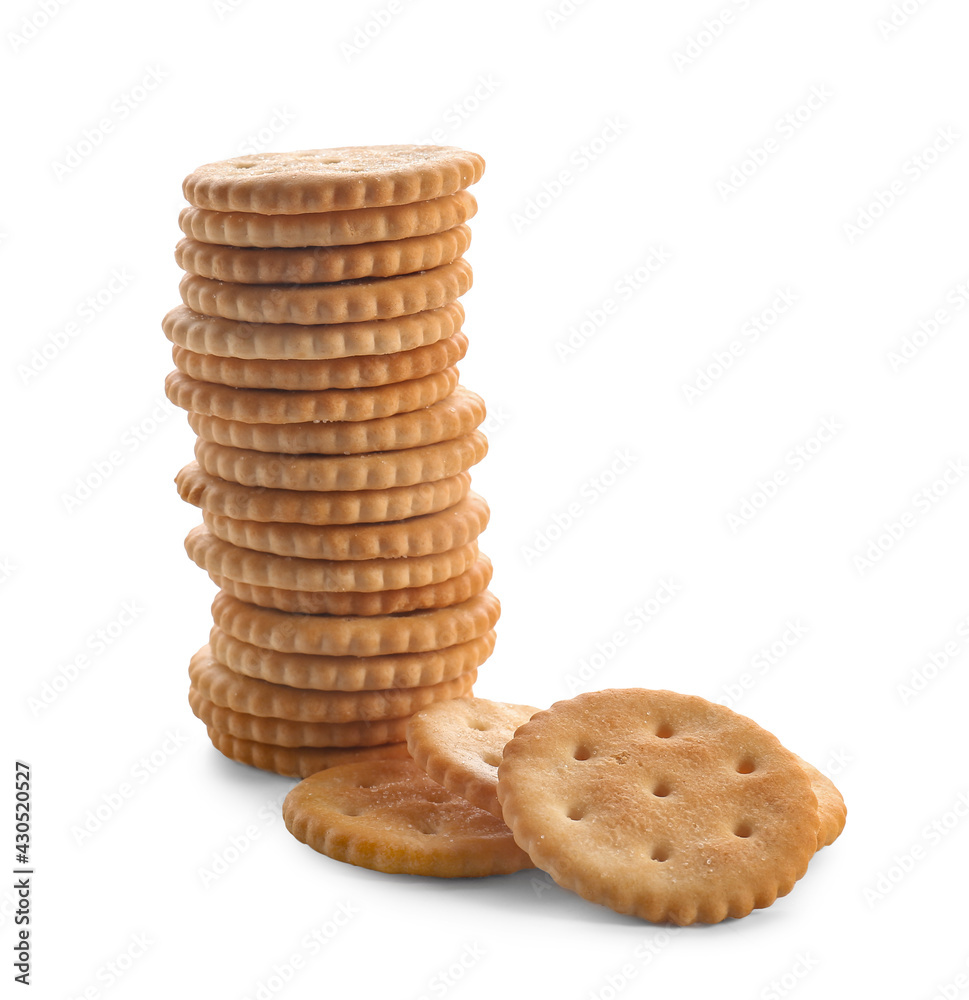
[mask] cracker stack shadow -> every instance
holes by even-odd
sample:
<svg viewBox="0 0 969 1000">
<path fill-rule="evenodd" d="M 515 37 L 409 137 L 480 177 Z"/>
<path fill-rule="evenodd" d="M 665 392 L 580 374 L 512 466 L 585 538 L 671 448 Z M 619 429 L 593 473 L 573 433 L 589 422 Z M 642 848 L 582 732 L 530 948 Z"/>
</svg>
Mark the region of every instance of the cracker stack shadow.
<svg viewBox="0 0 969 1000">
<path fill-rule="evenodd" d="M 492 652 L 500 605 L 488 590 L 492 566 L 477 544 L 490 516 L 486 502 L 471 490 L 470 469 L 486 455 L 483 400 L 460 385 L 457 367 L 468 348 L 459 298 L 471 287 L 471 270 L 465 259 L 476 202 L 466 188 L 480 179 L 485 165 L 478 155 L 451 148 L 401 146 L 321 150 L 242 157 L 200 167 L 186 178 L 176 260 L 186 272 L 180 285 L 182 301 L 162 321 L 176 367 L 166 380 L 166 394 L 187 413 L 198 440 L 194 458 L 175 478 L 181 498 L 201 508 L 203 521 L 185 540 L 188 554 L 218 586 L 210 638 L 190 661 L 190 704 L 219 750 L 228 757 L 285 775 L 306 776 L 339 762 L 406 757 L 405 730 L 408 717 L 431 702 L 470 695 L 477 670 Z"/>
</svg>

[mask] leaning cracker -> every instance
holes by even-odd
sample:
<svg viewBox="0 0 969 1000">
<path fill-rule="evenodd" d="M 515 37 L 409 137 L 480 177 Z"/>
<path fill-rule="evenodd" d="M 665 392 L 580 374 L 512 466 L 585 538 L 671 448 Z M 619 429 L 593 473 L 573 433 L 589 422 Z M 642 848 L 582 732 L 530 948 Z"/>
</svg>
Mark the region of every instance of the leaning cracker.
<svg viewBox="0 0 969 1000">
<path fill-rule="evenodd" d="M 481 155 L 450 146 L 420 145 L 373 145 L 248 154 L 199 166 L 183 180 L 183 194 L 191 204 L 220 211 L 243 211 L 270 214 L 295 214 L 405 204 L 451 194 L 479 181 L 486 167 Z"/>
<path fill-rule="evenodd" d="M 349 764 L 310 776 L 290 791 L 283 804 L 283 817 L 287 828 L 297 839 L 328 857 L 378 871 L 442 877 L 473 877 L 514 872 L 532 866 L 526 854 L 517 847 L 504 823 L 437 785 L 410 760 Z"/>
<path fill-rule="evenodd" d="M 295 688 L 338 691 L 368 691 L 392 688 L 408 688 L 439 684 L 479 667 L 493 652 L 496 636 L 494 630 L 463 643 L 424 652 L 369 656 L 326 656 L 296 653 L 283 653 L 245 643 L 225 633 L 217 626 L 212 626 L 209 643 L 215 657 L 236 673 Z"/>
<path fill-rule="evenodd" d="M 286 776 L 303 778 L 337 765 L 370 760 L 405 759 L 409 757 L 405 743 L 400 742 L 369 747 L 324 748 L 304 747 L 289 748 L 240 738 L 207 725 L 207 733 L 215 748 L 226 757 L 237 762 Z"/>
<path fill-rule="evenodd" d="M 213 621 L 223 632 L 250 644 L 277 651 L 338 656 L 369 656 L 437 650 L 479 637 L 493 629 L 500 615 L 500 602 L 490 591 L 485 591 L 457 605 L 396 615 L 376 616 L 367 618 L 292 614 L 247 604 L 223 592 L 217 594 L 212 606 Z"/>
<path fill-rule="evenodd" d="M 335 723 L 321 723 L 296 722 L 285 719 L 254 716 L 218 706 L 203 696 L 193 684 L 189 691 L 189 702 L 193 712 L 206 725 L 245 739 L 289 747 L 345 747 L 372 746 L 403 741 L 407 718 Z"/>
<path fill-rule="evenodd" d="M 256 586 L 295 591 L 373 592 L 423 586 L 448 580 L 467 571 L 478 558 L 477 541 L 455 549 L 418 557 L 362 560 L 330 560 L 277 556 L 237 546 L 216 538 L 203 523 L 190 530 L 185 540 L 186 553 L 199 567 L 216 575 Z"/>
<path fill-rule="evenodd" d="M 435 310 L 372 322 L 309 326 L 294 324 L 248 323 L 201 315 L 180 304 L 163 317 L 162 326 L 166 336 L 173 344 L 197 353 L 244 359 L 285 360 L 333 360 L 351 357 L 396 354 L 432 344 L 451 336 L 460 329 L 465 315 L 461 303 L 456 301 Z"/>
<path fill-rule="evenodd" d="M 348 525 L 376 522 L 392 522 L 447 509 L 469 494 L 471 476 L 466 472 L 434 482 L 385 490 L 322 493 L 290 490 L 276 490 L 244 486 L 209 475 L 193 461 L 181 469 L 175 480 L 180 497 L 187 502 L 223 516 L 261 522 L 282 522 L 310 525 Z"/>
<path fill-rule="evenodd" d="M 431 270 L 386 278 L 362 278 L 339 282 L 307 285 L 251 285 L 218 281 L 193 274 L 185 274 L 180 281 L 179 289 L 184 303 L 191 309 L 201 314 L 248 322 L 275 323 L 293 323 L 301 325 L 336 324 L 387 319 L 439 308 L 457 299 L 471 288 L 473 271 L 463 257 Z"/>
<path fill-rule="evenodd" d="M 265 608 L 310 615 L 377 616 L 406 613 L 423 609 L 446 608 L 459 604 L 484 591 L 491 582 L 493 571 L 491 562 L 484 554 L 480 555 L 465 572 L 446 580 L 428 585 L 373 592 L 345 592 L 292 590 L 254 585 L 209 572 L 209 577 L 220 589 L 244 602 Z"/>
<path fill-rule="evenodd" d="M 210 647 L 205 645 L 192 657 L 189 670 L 191 681 L 200 694 L 216 705 L 253 716 L 278 718 L 296 722 L 325 722 L 336 723 L 393 719 L 408 715 L 440 699 L 461 698 L 469 693 L 476 677 L 475 670 L 436 685 L 405 689 L 393 689 L 358 692 L 328 692 L 297 689 L 236 674 L 213 657 Z"/>
<path fill-rule="evenodd" d="M 173 360 L 177 368 L 196 380 L 241 388 L 313 391 L 367 387 L 411 380 L 444 370 L 459 363 L 467 353 L 468 339 L 464 332 L 458 331 L 450 336 L 429 344 L 398 353 L 318 360 L 277 360 L 228 358 L 213 354 L 197 353 L 176 345 L 172 349 Z"/>
<path fill-rule="evenodd" d="M 469 221 L 476 214 L 477 202 L 467 190 L 451 195 L 405 205 L 294 215 L 267 215 L 237 212 L 220 212 L 192 207 L 181 209 L 178 222 L 183 234 L 201 242 L 240 247 L 320 247 L 352 245 L 432 234 L 452 229 Z"/>
<path fill-rule="evenodd" d="M 805 871 L 817 845 L 818 811 L 810 780 L 795 756 L 773 736 L 745 717 L 700 698 L 663 691 L 632 689 L 591 692 L 554 705 L 521 727 L 505 749 L 498 773 L 498 796 L 505 819 L 520 846 L 559 884 L 594 902 L 653 921 L 716 923 L 728 916 L 741 917 L 789 892 Z"/>
<path fill-rule="evenodd" d="M 808 762 L 798 757 L 799 762 L 810 778 L 813 790 L 817 799 L 820 824 L 817 836 L 817 850 L 834 843 L 845 827 L 847 810 L 842 796 L 832 780 Z"/>
<path fill-rule="evenodd" d="M 416 712 L 408 722 L 407 735 L 408 749 L 415 762 L 433 779 L 451 791 L 499 818 L 502 814 L 497 795 L 498 769 L 505 745 L 512 739 L 517 729 L 540 710 L 530 706 L 492 701 L 482 698 L 466 697 L 431 705 Z"/>
<path fill-rule="evenodd" d="M 195 380 L 177 370 L 170 372 L 165 381 L 166 394 L 171 402 L 183 409 L 226 419 L 252 423 L 286 424 L 319 421 L 369 420 L 424 408 L 449 395 L 458 386 L 458 370 L 454 367 L 417 379 L 383 386 L 316 391 L 295 391 L 235 388 Z"/>
<path fill-rule="evenodd" d="M 395 451 L 434 444 L 460 437 L 476 429 L 486 418 L 486 409 L 480 397 L 459 385 L 450 395 L 426 408 L 372 420 L 268 424 L 249 423 L 189 412 L 188 423 L 200 439 L 224 446 L 271 453 L 327 455 L 343 455 Z"/>
<path fill-rule="evenodd" d="M 204 521 L 213 535 L 234 545 L 282 556 L 343 560 L 414 557 L 450 550 L 474 541 L 487 527 L 490 511 L 483 498 L 472 492 L 453 506 L 441 511 L 400 521 L 374 524 L 321 526 L 300 524 L 270 523 L 235 519 L 203 510 Z"/>
<path fill-rule="evenodd" d="M 229 247 L 183 238 L 175 247 L 176 264 L 188 272 L 217 280 L 247 284 L 310 284 L 341 281 L 364 277 L 381 277 L 413 273 L 446 264 L 462 256 L 471 244 L 470 228 L 462 224 L 444 232 L 398 240 L 337 247 L 269 248 Z"/>
<path fill-rule="evenodd" d="M 487 455 L 487 438 L 476 430 L 452 440 L 398 451 L 366 453 L 359 455 L 289 455 L 229 447 L 202 440 L 196 442 L 195 455 L 200 467 L 211 475 L 247 486 L 275 489 L 324 491 L 354 491 L 386 489 L 440 480 L 468 470 Z"/>
</svg>

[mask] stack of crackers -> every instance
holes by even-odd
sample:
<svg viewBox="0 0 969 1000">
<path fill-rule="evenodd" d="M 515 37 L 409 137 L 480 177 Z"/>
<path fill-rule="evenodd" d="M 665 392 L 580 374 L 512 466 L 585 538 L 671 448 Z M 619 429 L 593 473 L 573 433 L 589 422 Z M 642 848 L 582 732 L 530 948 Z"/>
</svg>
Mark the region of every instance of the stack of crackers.
<svg viewBox="0 0 969 1000">
<path fill-rule="evenodd" d="M 468 695 L 493 645 L 500 604 L 488 590 L 492 566 L 477 544 L 490 516 L 486 502 L 471 490 L 469 469 L 486 455 L 483 401 L 460 384 L 456 365 L 468 350 L 459 298 L 471 287 L 471 269 L 464 259 L 476 204 L 468 189 L 484 172 L 481 156 L 449 147 L 375 146 L 247 156 L 202 166 L 186 177 L 176 260 L 185 271 L 180 287 L 182 303 L 162 321 L 177 366 L 165 382 L 169 400 L 186 410 L 197 439 L 194 460 L 175 479 L 181 498 L 201 508 L 204 521 L 185 538 L 188 554 L 218 586 L 209 641 L 191 660 L 190 703 L 218 749 L 234 759 L 292 776 L 304 776 L 346 760 L 406 756 L 406 723 L 415 711 L 436 701 Z"/>
</svg>

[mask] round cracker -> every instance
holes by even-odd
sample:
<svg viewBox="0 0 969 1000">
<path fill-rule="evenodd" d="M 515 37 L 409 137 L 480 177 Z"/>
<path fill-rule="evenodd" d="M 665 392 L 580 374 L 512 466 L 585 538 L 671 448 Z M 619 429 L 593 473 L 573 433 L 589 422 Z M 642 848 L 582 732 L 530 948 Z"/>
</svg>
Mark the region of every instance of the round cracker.
<svg viewBox="0 0 969 1000">
<path fill-rule="evenodd" d="M 210 631 L 209 644 L 216 658 L 238 674 L 294 688 L 334 691 L 366 691 L 434 685 L 454 678 L 479 667 L 493 652 L 496 636 L 493 629 L 474 639 L 438 650 L 373 656 L 330 656 L 279 652 L 243 642 L 213 626 Z"/>
<path fill-rule="evenodd" d="M 342 723 L 402 718 L 441 699 L 459 698 L 468 695 L 476 678 L 476 669 L 438 684 L 412 688 L 349 692 L 299 689 L 272 683 L 237 674 L 214 658 L 210 645 L 205 645 L 193 656 L 189 668 L 191 682 L 201 695 L 216 705 L 248 715 L 312 723 Z"/>
<path fill-rule="evenodd" d="M 438 309 L 392 319 L 369 322 L 312 326 L 289 324 L 249 323 L 202 315 L 180 305 L 170 310 L 162 320 L 164 334 L 174 345 L 202 355 L 214 355 L 226 358 L 293 361 L 297 360 L 320 361 L 395 355 L 437 343 L 461 329 L 465 314 L 459 300 Z M 387 378 L 373 384 L 399 380 Z"/>
<path fill-rule="evenodd" d="M 222 516 L 265 523 L 280 522 L 318 526 L 343 526 L 398 521 L 447 509 L 469 494 L 471 476 L 466 472 L 434 482 L 390 489 L 323 493 L 310 491 L 274 490 L 231 483 L 202 471 L 196 461 L 180 469 L 175 481 L 180 497 L 187 502 Z"/>
<path fill-rule="evenodd" d="M 789 892 L 805 871 L 817 845 L 818 811 L 810 780 L 796 758 L 774 736 L 726 707 L 675 692 L 629 689 L 591 692 L 557 704 L 531 718 L 507 745 L 498 772 L 498 799 L 516 841 L 557 883 L 594 902 L 653 921 L 716 923 L 728 916 L 741 917 Z"/>
<path fill-rule="evenodd" d="M 323 420 L 332 421 L 369 420 L 424 408 L 451 394 L 458 384 L 459 371 L 453 367 L 414 380 L 371 387 L 314 391 L 298 391 L 238 388 L 195 380 L 176 369 L 169 373 L 165 381 L 166 395 L 171 402 L 183 409 L 226 419 L 252 423 L 284 424 Z"/>
<path fill-rule="evenodd" d="M 372 524 L 336 525 L 311 525 L 291 523 L 269 523 L 232 518 L 203 509 L 203 520 L 213 535 L 232 544 L 281 556 L 343 560 L 414 557 L 450 550 L 476 540 L 487 526 L 491 511 L 483 498 L 472 492 L 452 506 L 440 511 L 399 521 Z"/>
<path fill-rule="evenodd" d="M 295 748 L 283 747 L 240 738 L 207 725 L 207 732 L 214 747 L 226 757 L 234 761 L 285 776 L 303 778 L 334 766 L 368 760 L 397 759 L 407 759 L 409 755 L 405 743 L 386 744 L 370 747 L 330 748 L 299 747 Z"/>
<path fill-rule="evenodd" d="M 219 281 L 188 273 L 180 280 L 179 289 L 184 304 L 194 311 L 206 315 L 247 322 L 311 325 L 340 324 L 388 319 L 440 308 L 464 295 L 472 285 L 472 269 L 462 257 L 431 270 L 385 278 L 361 278 L 346 281 L 308 285 L 251 285 Z"/>
<path fill-rule="evenodd" d="M 424 609 L 445 609 L 462 603 L 485 590 L 491 582 L 494 568 L 486 555 L 480 553 L 473 564 L 464 572 L 447 580 L 422 586 L 372 592 L 349 591 L 345 592 L 292 590 L 254 585 L 209 572 L 210 579 L 223 591 L 247 603 L 264 608 L 307 615 L 330 615 L 367 617 L 409 613 Z"/>
<path fill-rule="evenodd" d="M 481 698 L 465 697 L 430 705 L 417 711 L 409 721 L 407 729 L 407 744 L 412 758 L 433 779 L 478 807 L 500 818 L 502 814 L 497 795 L 498 769 L 505 745 L 513 738 L 515 731 L 540 710 L 531 706 L 497 702 Z"/>
<path fill-rule="evenodd" d="M 437 650 L 479 637 L 493 629 L 500 615 L 500 602 L 490 591 L 484 591 L 455 606 L 370 617 L 295 614 L 251 605 L 223 592 L 217 594 L 212 606 L 213 621 L 227 634 L 250 644 L 283 652 L 340 656 L 369 656 Z"/>
<path fill-rule="evenodd" d="M 486 408 L 480 397 L 459 385 L 450 395 L 424 409 L 371 420 L 282 424 L 249 423 L 189 412 L 189 424 L 201 440 L 220 445 L 272 454 L 347 455 L 394 451 L 426 446 L 462 437 L 477 428 L 485 420 Z"/>
<path fill-rule="evenodd" d="M 244 739 L 293 748 L 304 747 L 350 747 L 371 746 L 404 741 L 407 718 L 332 723 L 295 721 L 273 717 L 261 717 L 235 711 L 215 704 L 192 685 L 189 691 L 189 703 L 194 714 L 205 724 Z"/>
<path fill-rule="evenodd" d="M 185 237 L 175 247 L 175 258 L 178 266 L 191 273 L 216 280 L 250 284 L 309 284 L 341 281 L 364 277 L 385 277 L 431 269 L 461 257 L 470 246 L 471 234 L 469 227 L 462 225 L 444 232 L 400 240 L 378 242 L 353 246 L 285 248 L 238 248 L 205 243 Z"/>
<path fill-rule="evenodd" d="M 283 804 L 283 817 L 288 830 L 300 841 L 328 857 L 378 871 L 444 877 L 474 877 L 514 872 L 532 866 L 528 856 L 518 848 L 504 823 L 436 784 L 412 760 L 364 762 L 336 767 L 307 778 L 290 791 Z"/>
<path fill-rule="evenodd" d="M 293 151 L 269 151 L 243 155 L 199 166 L 183 179 L 184 197 L 193 205 L 219 211 L 243 211 L 267 214 L 297 214 L 405 204 L 452 194 L 479 181 L 485 169 L 484 159 L 478 154 L 450 146 L 401 144 L 339 147 Z"/>
<path fill-rule="evenodd" d="M 222 212 L 190 207 L 180 210 L 178 224 L 185 235 L 201 242 L 238 247 L 290 247 L 355 245 L 439 233 L 468 222 L 478 210 L 475 198 L 466 190 L 450 195 L 404 205 L 293 215 L 266 215 L 238 212 Z"/>
<path fill-rule="evenodd" d="M 291 359 L 231 358 L 209 353 L 198 353 L 175 344 L 172 348 L 173 361 L 178 369 L 198 381 L 212 382 L 237 388 L 313 391 L 370 387 L 412 380 L 442 371 L 459 363 L 467 352 L 468 338 L 461 330 L 427 345 L 396 353 L 324 359 Z"/>
<path fill-rule="evenodd" d="M 389 489 L 445 479 L 468 470 L 484 459 L 487 453 L 487 439 L 482 432 L 475 430 L 460 437 L 434 444 L 388 452 L 378 452 L 350 455 L 291 455 L 230 447 L 200 440 L 196 441 L 195 456 L 201 468 L 211 475 L 246 486 L 324 492 L 352 492 Z"/>
<path fill-rule="evenodd" d="M 277 556 L 240 547 L 220 540 L 203 524 L 191 529 L 185 540 L 185 548 L 190 558 L 201 568 L 218 576 L 253 585 L 285 590 L 323 592 L 373 592 L 421 587 L 448 580 L 467 571 L 478 558 L 477 542 L 471 542 L 459 548 L 423 556 L 399 559 L 343 560 L 308 559 Z"/>
</svg>

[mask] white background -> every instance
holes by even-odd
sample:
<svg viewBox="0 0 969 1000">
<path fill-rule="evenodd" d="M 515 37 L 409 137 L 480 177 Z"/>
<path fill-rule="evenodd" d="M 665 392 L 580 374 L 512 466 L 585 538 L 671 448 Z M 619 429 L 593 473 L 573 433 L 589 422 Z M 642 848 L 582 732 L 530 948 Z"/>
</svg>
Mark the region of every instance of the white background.
<svg viewBox="0 0 969 1000">
<path fill-rule="evenodd" d="M 969 996 L 963 901 L 969 875 L 966 712 L 967 548 L 966 314 L 969 118 L 965 45 L 969 13 L 958 0 L 907 0 L 891 26 L 892 0 L 648 4 L 589 0 L 553 24 L 546 1 L 486 4 L 401 0 L 372 39 L 359 34 L 383 0 L 334 4 L 243 0 L 145 5 L 97 0 L 27 4 L 4 7 L 5 154 L 0 254 L 5 283 L 3 559 L 5 814 L 12 817 L 14 758 L 33 769 L 33 980 L 39 997 L 486 996 L 908 997 Z M 470 253 L 476 284 L 465 300 L 470 348 L 461 379 L 489 402 L 491 452 L 473 478 L 494 512 L 485 540 L 503 607 L 496 653 L 481 671 L 477 694 L 542 706 L 581 690 L 621 686 L 667 687 L 729 701 L 835 777 L 850 807 L 847 829 L 788 897 L 746 919 L 672 933 L 587 903 L 530 873 L 465 883 L 386 876 L 331 862 L 294 841 L 277 817 L 289 780 L 230 764 L 213 750 L 186 703 L 188 658 L 207 636 L 213 587 L 181 549 L 199 512 L 178 500 L 171 479 L 193 452 L 185 416 L 163 402 L 171 351 L 158 323 L 179 298 L 173 254 L 184 174 L 253 145 L 275 149 L 436 140 L 481 152 L 487 159 Z M 747 333 L 781 291 L 795 302 L 756 340 Z M 4 977 L 11 977 L 12 892 L 1 888 Z M 631 295 L 627 280 L 654 250 L 670 257 Z M 612 298 L 617 309 L 575 334 L 570 357 L 556 348 Z M 111 474 L 79 504 L 70 495 L 106 463 Z M 111 129 L 95 147 L 81 141 L 105 117 Z M 90 810 L 107 817 L 93 834 L 78 836 Z M 228 868 L 206 886 L 200 873 L 221 858 Z M 932 338 L 918 331 L 939 309 L 946 311 Z M 741 346 L 726 371 L 715 364 L 735 340 Z M 111 301 L 95 315 L 83 303 L 99 292 Z M 768 501 L 761 485 L 779 473 L 783 482 Z"/>
</svg>

